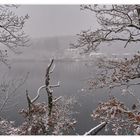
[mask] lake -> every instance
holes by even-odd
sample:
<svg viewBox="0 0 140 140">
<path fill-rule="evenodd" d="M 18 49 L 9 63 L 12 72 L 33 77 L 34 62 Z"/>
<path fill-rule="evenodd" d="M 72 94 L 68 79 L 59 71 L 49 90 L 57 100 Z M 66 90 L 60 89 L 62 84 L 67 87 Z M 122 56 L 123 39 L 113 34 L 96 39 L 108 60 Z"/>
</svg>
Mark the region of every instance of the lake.
<svg viewBox="0 0 140 140">
<path fill-rule="evenodd" d="M 89 91 L 88 89 L 87 80 L 96 73 L 94 65 L 90 66 L 87 65 L 91 62 L 85 61 L 87 62 L 75 61 L 68 61 L 58 60 L 54 62 L 56 66 L 54 71 L 51 75 L 51 83 L 54 84 L 60 81 L 60 87 L 59 87 L 55 89 L 54 90 L 53 96 L 60 97 L 58 96 L 74 97 L 77 99 L 78 103 L 79 104 L 75 106 L 74 111 L 78 112 L 74 115 L 75 119 L 76 117 L 77 123 L 75 127 L 75 131 L 73 131 L 69 134 L 73 135 L 78 134 L 76 135 L 81 135 L 95 126 L 100 122 L 93 121 L 91 117 L 91 112 L 95 109 L 99 102 L 108 99 L 108 93 L 105 93 L 105 89 L 101 89 L 96 91 Z M 10 79 L 17 79 L 21 77 L 24 77 L 29 71 L 29 75 L 27 80 L 23 86 L 16 92 L 16 98 L 12 99 L 15 104 L 15 105 L 11 107 L 6 111 L 2 113 L 2 117 L 3 116 L 10 120 L 15 121 L 15 125 L 19 125 L 23 122 L 23 118 L 18 112 L 19 110 L 26 107 L 27 105 L 25 93 L 26 89 L 29 91 L 29 94 L 32 98 L 35 97 L 37 90 L 40 86 L 44 84 L 44 79 L 46 67 L 48 66 L 49 62 L 50 61 L 41 61 L 24 60 L 20 61 L 11 61 L 11 66 L 13 67 L 9 70 L 6 66 L 1 65 L 1 72 L 0 76 L 2 77 L 3 74 Z M 135 101 L 136 100 L 129 96 L 122 97 L 124 96 L 120 96 L 120 92 L 117 88 L 113 94 L 123 101 L 129 106 L 131 106 Z M 47 100 L 46 93 L 45 89 L 41 90 L 41 96 L 38 101 L 39 101 L 43 102 Z M 110 132 L 105 132 L 103 129 L 99 134 L 104 135 L 109 134 L 113 134 Z M 139 88 L 135 89 L 137 96 L 139 95 Z"/>
</svg>

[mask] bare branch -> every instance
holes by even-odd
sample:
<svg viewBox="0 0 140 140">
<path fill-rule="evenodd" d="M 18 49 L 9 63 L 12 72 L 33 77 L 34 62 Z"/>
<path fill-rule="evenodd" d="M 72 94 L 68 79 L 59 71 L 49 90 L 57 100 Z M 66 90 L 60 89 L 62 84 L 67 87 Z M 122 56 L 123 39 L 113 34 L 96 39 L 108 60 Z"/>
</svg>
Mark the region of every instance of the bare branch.
<svg viewBox="0 0 140 140">
<path fill-rule="evenodd" d="M 20 47 L 29 46 L 29 37 L 24 33 L 23 28 L 25 24 L 25 23 L 28 19 L 29 18 L 28 14 L 24 16 L 19 16 L 15 13 L 11 11 L 11 7 L 13 7 L 17 8 L 17 6 L 15 5 L 1 5 L 0 8 L 0 43 L 4 45 L 9 49 L 13 51 L 14 53 L 18 53 L 17 49 Z M 6 58 L 2 60 L 7 60 Z M 4 62 L 6 63 L 6 61 L 1 61 Z"/>
<path fill-rule="evenodd" d="M 60 83 L 59 81 L 57 85 L 50 85 L 49 88 L 60 87 Z"/>
<path fill-rule="evenodd" d="M 63 96 L 59 96 L 59 97 L 53 100 L 53 104 L 54 103 L 61 99 L 62 97 Z"/>
<path fill-rule="evenodd" d="M 99 25 L 101 25 L 101 29 L 97 29 L 96 31 L 92 31 L 88 30 L 89 31 L 83 31 L 79 34 L 78 35 L 78 39 L 77 43 L 71 45 L 75 47 L 75 48 L 79 48 L 83 49 L 84 53 L 89 53 L 92 51 L 96 51 L 99 46 L 103 43 L 107 43 L 105 44 L 106 46 L 108 42 L 112 42 L 117 41 L 126 42 L 124 46 L 125 48 L 129 43 L 133 42 L 131 43 L 139 42 L 140 40 L 140 34 L 139 18 L 139 14 L 135 12 L 139 7 L 136 5 L 83 5 L 81 10 L 85 10 L 86 9 L 91 11 L 95 13 L 98 21 Z M 126 32 L 130 33 L 127 36 L 126 34 L 125 36 Z M 121 35 L 125 37 L 123 37 L 119 36 Z"/>
<path fill-rule="evenodd" d="M 17 90 L 25 83 L 28 77 L 29 73 L 27 73 L 27 75 L 24 77 L 24 79 L 21 80 L 17 85 L 18 86 L 14 87 L 14 89 L 12 91 L 11 90 L 10 91 L 8 90 L 5 98 L 1 106 L 0 106 L 0 112 L 2 112 L 3 108 L 5 107 L 9 100 L 9 101 L 13 94 L 16 93 Z M 8 85 L 10 89 L 10 85 Z M 11 83 L 11 85 L 14 83 Z M 13 87 L 13 86 L 12 87 Z"/>
<path fill-rule="evenodd" d="M 44 86 L 39 87 L 37 91 L 37 94 L 35 98 L 31 100 L 31 103 L 34 103 L 40 96 L 40 90 L 47 87 L 45 86 L 47 85 L 42 85 Z"/>
</svg>

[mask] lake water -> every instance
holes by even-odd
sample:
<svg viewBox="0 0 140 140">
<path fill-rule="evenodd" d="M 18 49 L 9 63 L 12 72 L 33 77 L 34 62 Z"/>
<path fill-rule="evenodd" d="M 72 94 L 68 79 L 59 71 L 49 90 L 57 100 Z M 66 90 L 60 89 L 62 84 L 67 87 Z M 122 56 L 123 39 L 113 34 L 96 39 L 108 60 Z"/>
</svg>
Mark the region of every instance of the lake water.
<svg viewBox="0 0 140 140">
<path fill-rule="evenodd" d="M 92 91 L 87 90 L 88 86 L 87 85 L 87 79 L 91 77 L 95 72 L 94 70 L 94 66 L 87 66 L 89 62 L 85 62 L 63 61 L 55 61 L 55 65 L 56 65 L 55 69 L 51 76 L 52 81 L 51 79 L 52 84 L 56 84 L 59 80 L 61 83 L 60 87 L 55 89 L 53 95 L 57 97 L 62 96 L 70 97 L 71 96 L 76 98 L 79 104 L 74 108 L 74 111 L 78 112 L 74 117 L 76 118 L 77 122 L 76 126 L 75 127 L 75 131 L 71 131 L 71 135 L 76 134 L 82 135 L 83 134 L 90 129 L 98 124 L 98 122 L 92 120 L 91 116 L 90 116 L 92 112 L 96 107 L 99 101 L 103 101 L 108 98 L 108 94 L 102 89 L 97 91 L 90 92 Z M 26 82 L 16 93 L 16 98 L 13 100 L 16 104 L 7 111 L 2 114 L 5 117 L 10 120 L 15 121 L 15 125 L 19 125 L 21 124 L 23 120 L 22 116 L 18 113 L 19 110 L 26 107 L 27 105 L 25 93 L 26 89 L 29 91 L 29 95 L 33 98 L 36 94 L 36 92 L 39 87 L 44 84 L 44 77 L 46 68 L 49 63 L 49 61 L 29 61 L 25 60 L 27 61 L 13 61 L 11 67 L 12 65 L 12 69 L 10 70 L 4 66 L 1 66 L 1 77 L 4 73 L 8 78 L 9 79 L 14 79 L 20 77 L 24 77 L 29 71 L 29 76 Z M 115 90 L 113 94 L 119 98 L 123 101 L 125 101 L 127 105 L 132 105 L 135 100 L 129 96 L 129 97 L 125 96 L 125 97 L 120 96 L 119 90 Z M 45 95 L 45 89 L 40 92 L 42 93 L 40 99 L 37 101 L 41 101 L 43 102 L 47 100 L 47 98 Z M 111 134 L 111 132 L 104 132 L 104 130 L 97 134 Z M 137 95 L 139 95 L 139 88 L 135 89 Z"/>
</svg>

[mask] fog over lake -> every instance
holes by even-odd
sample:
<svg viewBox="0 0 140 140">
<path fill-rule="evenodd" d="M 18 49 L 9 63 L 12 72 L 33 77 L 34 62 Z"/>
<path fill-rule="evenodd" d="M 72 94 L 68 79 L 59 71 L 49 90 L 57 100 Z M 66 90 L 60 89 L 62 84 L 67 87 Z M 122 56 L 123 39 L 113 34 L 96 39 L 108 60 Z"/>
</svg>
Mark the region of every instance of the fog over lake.
<svg viewBox="0 0 140 140">
<path fill-rule="evenodd" d="M 44 84 L 45 72 L 46 68 L 50 61 L 50 57 L 55 58 L 54 62 L 56 66 L 54 71 L 51 76 L 51 80 L 54 84 L 58 81 L 60 81 L 60 87 L 55 89 L 53 95 L 57 97 L 61 96 L 70 97 L 75 97 L 78 102 L 77 106 L 75 106 L 74 111 L 77 112 L 74 116 L 76 118 L 77 122 L 76 126 L 75 131 L 71 132 L 71 134 L 82 134 L 94 126 L 98 124 L 98 122 L 92 120 L 91 116 L 90 116 L 92 112 L 96 107 L 98 105 L 99 101 L 103 101 L 108 99 L 108 95 L 106 91 L 101 89 L 96 91 L 89 91 L 88 89 L 89 87 L 87 83 L 88 79 L 94 76 L 95 73 L 97 72 L 94 65 L 94 62 L 98 57 L 108 56 L 103 53 L 97 53 L 97 55 L 93 53 L 92 57 L 90 57 L 91 60 L 88 59 L 88 57 L 81 56 L 74 52 L 69 52 L 68 48 L 70 47 L 69 44 L 72 41 L 74 41 L 74 37 L 65 36 L 67 37 L 42 38 L 34 40 L 34 45 L 24 49 L 21 55 L 14 56 L 13 55 L 9 61 L 12 69 L 8 69 L 5 65 L 1 65 L 1 78 L 4 74 L 8 79 L 23 78 L 29 71 L 29 76 L 27 80 L 23 86 L 16 92 L 16 103 L 13 97 L 13 99 L 14 105 L 7 111 L 2 114 L 9 119 L 15 121 L 17 126 L 23 122 L 23 117 L 17 112 L 27 106 L 26 96 L 25 95 L 25 91 L 28 90 L 31 97 L 35 96 L 38 88 Z M 113 94 L 119 98 L 123 101 L 123 100 L 130 106 L 136 101 L 130 97 L 122 97 L 119 90 L 116 89 Z M 41 96 L 38 101 L 47 102 L 46 90 L 41 90 Z M 113 134 L 110 132 L 106 132 L 105 133 L 103 129 L 99 134 Z M 136 93 L 138 94 L 138 88 Z M 116 93 L 119 92 L 119 94 Z M 111 52 L 110 55 L 111 57 Z"/>
<path fill-rule="evenodd" d="M 19 126 L 24 120 L 21 114 L 19 114 L 19 110 L 27 107 L 26 94 L 26 90 L 28 90 L 29 94 L 32 98 L 36 95 L 38 88 L 45 83 L 45 75 L 46 69 L 49 63 L 50 63 L 50 59 L 54 59 L 55 69 L 51 76 L 51 83 L 55 84 L 60 80 L 60 87 L 54 89 L 53 96 L 57 97 L 62 96 L 69 97 L 73 97 L 77 100 L 77 104 L 74 107 L 73 111 L 76 112 L 73 116 L 76 118 L 77 122 L 74 132 L 72 130 L 70 134 L 76 134 L 82 135 L 93 127 L 100 123 L 92 119 L 91 114 L 96 107 L 100 101 L 104 101 L 110 98 L 109 97 L 106 89 L 100 89 L 96 91 L 90 91 L 89 86 L 87 81 L 96 74 L 97 70 L 94 62 L 96 62 L 97 58 L 104 57 L 130 57 L 138 51 L 139 43 L 132 47 L 133 44 L 131 44 L 126 48 L 122 48 L 123 44 L 119 42 L 115 42 L 111 45 L 114 47 L 107 46 L 105 47 L 103 43 L 100 49 L 96 52 L 91 52 L 91 54 L 87 54 L 81 55 L 78 50 L 72 49 L 70 44 L 76 42 L 78 38 L 76 34 L 83 30 L 93 29 L 99 27 L 98 23 L 95 18 L 95 15 L 87 11 L 80 11 L 80 6 L 78 5 L 34 5 L 23 5 L 14 11 L 20 15 L 24 15 L 28 13 L 30 17 L 26 24 L 24 29 L 26 33 L 30 36 L 30 46 L 28 47 L 19 48 L 18 51 L 21 53 L 17 54 L 8 49 L 8 64 L 12 67 L 9 69 L 5 64 L 1 64 L 1 70 L 0 77 L 7 80 L 13 80 L 17 79 L 24 78 L 27 73 L 29 73 L 28 77 L 24 85 L 17 90 L 15 96 L 12 100 L 7 106 L 12 106 L 2 112 L 2 116 L 12 121 L 15 121 L 15 125 Z M 112 95 L 114 95 L 126 103 L 130 108 L 135 102 L 135 98 L 128 96 L 121 96 L 121 91 L 116 87 Z M 43 102 L 47 102 L 46 90 L 42 89 L 41 91 L 41 95 L 38 101 Z M 106 132 L 103 130 L 98 134 L 112 134 L 112 131 Z M 139 87 L 135 88 L 136 96 L 140 97 L 139 92 Z"/>
</svg>

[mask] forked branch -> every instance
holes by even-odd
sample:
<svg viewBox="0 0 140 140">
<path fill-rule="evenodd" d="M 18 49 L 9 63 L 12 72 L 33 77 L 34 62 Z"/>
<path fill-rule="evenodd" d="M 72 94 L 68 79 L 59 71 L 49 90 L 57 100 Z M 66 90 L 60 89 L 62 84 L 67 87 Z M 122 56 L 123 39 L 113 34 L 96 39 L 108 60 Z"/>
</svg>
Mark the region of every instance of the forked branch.
<svg viewBox="0 0 140 140">
<path fill-rule="evenodd" d="M 48 96 L 48 100 L 49 114 L 50 114 L 52 106 L 52 103 L 58 101 L 56 100 L 60 100 L 58 99 L 62 97 L 61 96 L 54 100 L 53 99 L 52 95 L 53 91 L 54 90 L 50 90 L 53 88 L 58 87 L 60 86 L 60 82 L 57 83 L 59 84 L 54 85 L 50 85 L 50 74 L 54 71 L 55 65 L 54 66 L 51 71 L 52 64 L 53 66 L 54 59 L 52 59 L 46 70 L 45 79 L 45 85 L 43 85 L 40 87 L 39 88 L 37 91 L 37 93 L 36 97 L 35 97 L 32 99 L 31 100 L 27 92 L 26 91 L 26 95 L 28 103 L 29 111 L 31 107 L 31 104 L 32 106 L 34 102 L 37 101 L 37 100 L 40 96 L 40 90 L 44 88 L 46 89 Z"/>
</svg>

